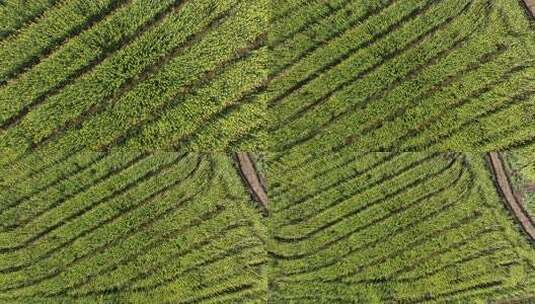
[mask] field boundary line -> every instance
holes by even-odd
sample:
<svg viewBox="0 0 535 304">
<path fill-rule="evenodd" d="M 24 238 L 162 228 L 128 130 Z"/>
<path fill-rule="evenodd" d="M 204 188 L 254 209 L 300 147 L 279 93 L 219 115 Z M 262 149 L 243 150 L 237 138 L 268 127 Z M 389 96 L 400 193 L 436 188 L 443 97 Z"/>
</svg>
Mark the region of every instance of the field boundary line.
<svg viewBox="0 0 535 304">
<path fill-rule="evenodd" d="M 264 180 L 263 176 L 259 173 L 256 165 L 249 153 L 245 152 L 237 152 L 234 156 L 238 169 L 240 175 L 251 195 L 254 200 L 259 203 L 263 210 L 266 215 L 268 214 L 268 203 L 269 203 L 266 186 Z"/>
<path fill-rule="evenodd" d="M 502 197 L 507 208 L 515 218 L 520 225 L 522 230 L 529 238 L 533 245 L 535 245 L 535 223 L 533 219 L 531 219 L 523 205 L 518 200 L 514 194 L 512 189 L 509 175 L 505 168 L 502 157 L 497 151 L 488 153 L 489 162 L 491 166 L 492 172 L 498 191 Z"/>
<path fill-rule="evenodd" d="M 523 0 L 524 8 L 525 8 L 527 12 L 530 16 L 535 18 L 535 0 Z"/>
</svg>

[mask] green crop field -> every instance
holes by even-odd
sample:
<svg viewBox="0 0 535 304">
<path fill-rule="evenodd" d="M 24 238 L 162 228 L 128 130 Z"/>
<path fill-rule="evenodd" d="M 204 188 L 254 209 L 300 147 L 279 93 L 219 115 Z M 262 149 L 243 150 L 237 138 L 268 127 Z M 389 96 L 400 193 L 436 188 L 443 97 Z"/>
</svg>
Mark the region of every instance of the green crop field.
<svg viewBox="0 0 535 304">
<path fill-rule="evenodd" d="M 371 151 L 422 151 L 426 150 L 485 151 L 513 148 L 535 140 L 535 24 L 517 0 L 387 0 L 365 1 L 338 0 L 326 1 L 291 1 L 275 0 L 271 33 L 268 44 L 271 50 L 270 83 L 267 95 L 270 121 L 269 130 L 274 150 L 282 151 L 303 146 L 302 151 L 336 149 L 344 145 L 351 145 L 360 150 Z"/>
<path fill-rule="evenodd" d="M 229 155 L 217 153 L 201 154 L 196 153 L 92 152 L 79 154 L 74 158 L 40 166 L 36 163 L 4 169 L 0 186 L 0 303 L 146 303 L 150 300 L 161 303 L 442 303 L 456 301 L 460 303 L 529 297 L 535 287 L 535 251 L 505 209 L 491 178 L 483 153 L 399 153 L 355 152 L 349 147 L 339 152 L 294 159 L 281 154 L 266 154 L 258 158 L 258 168 L 264 170 L 270 186 L 270 216 L 265 218 L 248 196 Z"/>
<path fill-rule="evenodd" d="M 216 303 L 331 304 L 488 303 L 496 304 L 535 303 L 535 15 L 529 11 L 535 0 L 0 0 L 0 304 Z"/>
<path fill-rule="evenodd" d="M 235 303 L 238 298 L 260 303 L 266 297 L 265 254 L 265 230 L 260 220 L 261 216 L 249 199 L 228 156 L 223 154 L 203 155 L 166 152 L 154 153 L 93 153 L 86 153 L 78 159 L 28 174 L 23 169 L 13 168 L 9 173 L 11 183 L 3 182 L 0 189 L 2 200 L 0 216 L 0 303 L 196 303 L 206 299 L 220 303 Z"/>
<path fill-rule="evenodd" d="M 438 153 L 359 153 L 346 150 L 336 154 L 330 153 L 310 159 L 291 159 L 275 157 L 269 161 L 268 177 L 270 181 L 271 211 L 268 248 L 271 258 L 269 273 L 273 303 L 486 303 L 491 300 L 532 296 L 535 292 L 535 250 L 513 223 L 498 195 L 482 154 Z"/>
<path fill-rule="evenodd" d="M 129 149 L 171 149 L 177 146 L 191 150 L 230 149 L 234 138 L 253 135 L 250 130 L 264 122 L 265 102 L 257 93 L 264 85 L 267 74 L 267 49 L 263 44 L 266 34 L 268 1 L 206 0 L 182 1 L 162 0 L 85 0 L 81 1 L 59 1 L 30 23 L 22 25 L 10 17 L 18 11 L 8 5 L 0 6 L 4 33 L 21 26 L 13 33 L 9 34 L 0 41 L 0 150 L 2 161 L 14 159 L 27 152 L 37 150 L 58 155 L 81 148 L 99 150 L 120 146 Z M 46 3 L 27 7 L 38 15 Z M 242 144 L 242 148 L 256 146 L 258 141 Z"/>
</svg>

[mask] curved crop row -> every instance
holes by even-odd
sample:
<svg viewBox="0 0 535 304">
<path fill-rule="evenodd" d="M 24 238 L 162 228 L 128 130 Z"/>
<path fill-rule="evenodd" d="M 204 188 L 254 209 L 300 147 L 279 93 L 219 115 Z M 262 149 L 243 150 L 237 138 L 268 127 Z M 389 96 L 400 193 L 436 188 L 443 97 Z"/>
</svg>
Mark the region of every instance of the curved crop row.
<svg viewBox="0 0 535 304">
<path fill-rule="evenodd" d="M 139 303 L 151 301 L 162 303 L 182 303 L 212 301 L 231 301 L 241 298 L 259 301 L 265 298 L 265 278 L 263 274 L 265 261 L 264 230 L 260 224 L 261 215 L 255 212 L 229 156 L 222 154 L 203 155 L 168 152 L 146 153 L 126 152 L 88 153 L 84 156 L 93 162 L 86 167 L 81 167 L 56 182 L 35 179 L 36 185 L 30 193 L 14 189 L 10 196 L 13 204 L 1 206 L 2 228 L 0 232 L 0 303 L 22 302 L 27 303 L 89 302 L 107 303 L 111 301 Z"/>
<path fill-rule="evenodd" d="M 358 301 L 364 303 L 440 303 L 457 301 L 466 302 L 496 300 L 529 293 L 534 287 L 530 274 L 535 268 L 535 258 L 532 249 L 507 216 L 491 178 L 490 169 L 486 167 L 485 156 L 480 154 L 356 152 L 350 150 L 316 157 L 313 161 L 301 164 L 304 177 L 296 176 L 293 170 L 284 170 L 286 164 L 296 160 L 274 156 L 268 159 L 268 179 L 273 182 L 270 186 L 270 211 L 268 251 L 271 256 L 269 277 L 273 303 L 322 303 Z"/>
</svg>

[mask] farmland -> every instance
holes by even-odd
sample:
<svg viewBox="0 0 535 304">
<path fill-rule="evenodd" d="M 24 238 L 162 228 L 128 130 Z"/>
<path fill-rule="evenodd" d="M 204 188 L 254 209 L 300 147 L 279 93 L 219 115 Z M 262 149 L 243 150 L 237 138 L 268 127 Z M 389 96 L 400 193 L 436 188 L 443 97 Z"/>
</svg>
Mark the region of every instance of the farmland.
<svg viewBox="0 0 535 304">
<path fill-rule="evenodd" d="M 10 18 L 17 13 L 17 4 L 0 6 L 3 17 L 0 31 L 4 36 L 0 42 L 0 152 L 2 164 L 35 152 L 60 157 L 81 149 L 102 151 L 114 147 L 122 147 L 126 150 L 172 150 L 179 145 L 182 149 L 207 151 L 239 148 L 232 145 L 236 138 L 246 136 L 251 139 L 241 141 L 241 149 L 258 147 L 259 143 L 252 129 L 264 121 L 265 103 L 258 93 L 264 86 L 267 73 L 267 49 L 263 46 L 266 33 L 268 1 L 206 0 L 185 1 L 119 0 L 38 1 L 28 7 L 27 15 L 17 20 Z"/>
<path fill-rule="evenodd" d="M 0 0 L 0 304 L 149 303 L 306 303 L 527 303 L 535 299 L 535 20 L 520 0 Z"/>
<path fill-rule="evenodd" d="M 17 162 L 2 172 L 0 222 L 0 303 L 146 303 L 149 299 L 161 303 L 387 303 L 418 303 L 469 302 L 529 297 L 535 285 L 535 251 L 507 211 L 493 183 L 485 154 L 467 153 L 356 152 L 347 147 L 337 153 L 298 159 L 272 153 L 253 158 L 256 170 L 264 171 L 268 182 L 269 205 L 255 205 L 239 176 L 235 156 L 219 153 L 137 152 L 87 152 L 55 164 L 45 159 L 22 166 Z M 265 216 L 262 207 L 269 207 L 269 217 Z"/>
<path fill-rule="evenodd" d="M 535 38 L 534 23 L 518 0 L 449 0 L 441 1 L 419 0 L 396 1 L 392 0 L 364 1 L 335 0 L 331 1 L 282 1 L 275 1 L 271 34 L 268 42 L 271 52 L 270 83 L 267 95 L 270 121 L 269 130 L 273 151 L 301 151 L 336 150 L 346 144 L 363 151 L 485 151 L 512 149 L 535 141 L 535 94 L 533 84 L 535 80 Z"/>
<path fill-rule="evenodd" d="M 347 149 L 336 154 L 327 153 L 321 157 L 290 159 L 274 156 L 269 162 L 268 176 L 270 181 L 271 219 L 269 223 L 270 236 L 267 248 L 271 256 L 269 277 L 273 303 L 485 303 L 502 299 L 530 297 L 535 289 L 535 249 L 526 236 L 522 234 L 503 205 L 493 182 L 484 154 L 470 153 L 421 153 L 357 152 Z"/>
<path fill-rule="evenodd" d="M 189 154 L 166 152 L 153 153 L 127 152 L 99 153 L 91 152 L 80 155 L 76 162 L 66 162 L 29 174 L 15 168 L 1 174 L 12 176 L 11 183 L 4 181 L 0 189 L 2 200 L 0 215 L 0 303 L 171 303 L 198 303 L 208 301 L 223 303 L 236 303 L 237 299 L 244 299 L 252 303 L 261 302 L 266 296 L 265 264 L 267 260 L 264 247 L 265 231 L 260 221 L 261 215 L 250 201 L 228 154 Z"/>
</svg>

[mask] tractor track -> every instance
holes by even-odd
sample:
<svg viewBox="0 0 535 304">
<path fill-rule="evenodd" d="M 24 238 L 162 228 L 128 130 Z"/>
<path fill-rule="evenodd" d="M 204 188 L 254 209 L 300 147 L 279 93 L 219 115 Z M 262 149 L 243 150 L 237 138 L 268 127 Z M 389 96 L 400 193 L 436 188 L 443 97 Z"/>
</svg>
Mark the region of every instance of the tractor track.
<svg viewBox="0 0 535 304">
<path fill-rule="evenodd" d="M 528 11 L 531 15 L 533 17 L 535 17 L 535 0 L 523 0 L 524 4 Z"/>
<path fill-rule="evenodd" d="M 235 161 L 237 165 L 239 173 L 246 185 L 254 200 L 259 203 L 260 206 L 263 210 L 266 215 L 268 214 L 268 199 L 266 187 L 262 175 L 258 171 L 256 166 L 254 162 L 249 153 L 245 152 L 237 152 L 234 156 Z"/>
<path fill-rule="evenodd" d="M 503 201 L 516 219 L 525 233 L 534 245 L 535 243 L 535 223 L 533 219 L 531 219 L 527 211 L 514 194 L 511 185 L 509 176 L 505 168 L 501 155 L 497 152 L 488 152 L 489 161 L 497 188 L 504 199 Z"/>
</svg>

